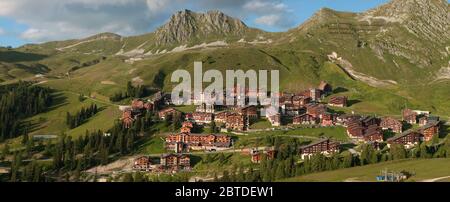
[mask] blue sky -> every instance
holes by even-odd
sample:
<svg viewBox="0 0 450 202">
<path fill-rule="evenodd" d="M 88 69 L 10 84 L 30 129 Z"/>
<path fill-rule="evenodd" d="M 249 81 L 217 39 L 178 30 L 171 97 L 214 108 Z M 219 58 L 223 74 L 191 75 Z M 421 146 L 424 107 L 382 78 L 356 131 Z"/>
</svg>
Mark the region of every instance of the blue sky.
<svg viewBox="0 0 450 202">
<path fill-rule="evenodd" d="M 152 31 L 167 21 L 171 14 L 184 8 L 202 12 L 208 10 L 216 9 L 243 20 L 247 25 L 269 31 L 284 31 L 297 26 L 303 22 L 322 7 L 328 7 L 337 10 L 346 11 L 361 12 L 387 2 L 388 0 L 256 0 L 98 0 L 94 1 L 82 0 L 0 0 L 0 45 L 17 47 L 26 43 L 37 43 L 47 41 L 86 37 L 101 32 L 112 32 L 127 36 L 140 34 Z"/>
</svg>

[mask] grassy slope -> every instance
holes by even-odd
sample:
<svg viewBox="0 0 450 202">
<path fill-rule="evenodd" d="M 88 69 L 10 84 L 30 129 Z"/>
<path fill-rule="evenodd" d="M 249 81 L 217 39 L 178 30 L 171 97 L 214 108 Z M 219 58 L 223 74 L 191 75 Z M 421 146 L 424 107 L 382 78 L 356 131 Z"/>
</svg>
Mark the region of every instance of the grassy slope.
<svg viewBox="0 0 450 202">
<path fill-rule="evenodd" d="M 394 171 L 399 172 L 403 170 L 414 173 L 416 174 L 410 178 L 409 181 L 418 181 L 446 176 L 450 176 L 450 159 L 431 159 L 409 160 L 402 160 L 376 164 L 359 167 L 350 168 L 311 174 L 284 180 L 284 181 L 297 182 L 341 182 L 346 180 L 367 181 L 376 181 L 375 177 L 384 169 L 388 169 L 390 171 Z"/>
</svg>

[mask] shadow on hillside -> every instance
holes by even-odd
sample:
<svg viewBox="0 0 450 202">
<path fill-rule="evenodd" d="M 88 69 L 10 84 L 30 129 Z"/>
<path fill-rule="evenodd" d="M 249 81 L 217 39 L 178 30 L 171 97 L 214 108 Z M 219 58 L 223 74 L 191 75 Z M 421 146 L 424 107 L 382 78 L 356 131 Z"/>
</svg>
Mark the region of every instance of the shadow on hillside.
<svg viewBox="0 0 450 202">
<path fill-rule="evenodd" d="M 59 92 L 53 94 L 53 102 L 51 107 L 50 107 L 46 110 L 47 112 L 50 111 L 54 110 L 58 108 L 66 105 L 70 103 L 67 102 L 67 97 L 65 97 L 63 93 Z"/>
<path fill-rule="evenodd" d="M 349 90 L 347 89 L 342 87 L 338 87 L 333 90 L 333 94 L 336 94 L 346 92 Z"/>
<path fill-rule="evenodd" d="M 406 131 L 412 129 L 413 125 L 409 123 L 403 122 L 403 131 Z"/>
<path fill-rule="evenodd" d="M 23 130 L 27 129 L 28 133 L 32 133 L 41 129 L 45 128 L 45 126 L 43 124 L 47 121 L 43 119 L 41 119 L 37 121 L 24 121 L 21 123 L 22 125 Z M 48 134 L 39 134 L 42 135 L 50 135 Z"/>
<path fill-rule="evenodd" d="M 36 61 L 41 60 L 47 57 L 46 55 L 37 54 L 31 53 L 26 53 L 15 51 L 2 51 L 0 54 L 0 61 L 12 63 L 17 62 L 23 62 Z"/>
<path fill-rule="evenodd" d="M 356 104 L 362 102 L 359 100 L 348 100 L 347 103 L 348 107 L 350 107 Z"/>
<path fill-rule="evenodd" d="M 344 150 L 353 149 L 356 145 L 353 143 L 342 143 L 344 144 L 340 144 L 340 146 L 341 150 L 346 151 Z"/>
<path fill-rule="evenodd" d="M 191 155 L 190 158 L 191 167 L 193 167 L 202 161 L 202 158 L 199 156 Z"/>
<path fill-rule="evenodd" d="M 448 125 L 444 125 L 448 123 L 444 122 L 441 126 L 440 128 L 440 132 L 439 137 L 441 138 L 445 138 L 449 133 L 450 135 L 450 126 Z"/>
</svg>

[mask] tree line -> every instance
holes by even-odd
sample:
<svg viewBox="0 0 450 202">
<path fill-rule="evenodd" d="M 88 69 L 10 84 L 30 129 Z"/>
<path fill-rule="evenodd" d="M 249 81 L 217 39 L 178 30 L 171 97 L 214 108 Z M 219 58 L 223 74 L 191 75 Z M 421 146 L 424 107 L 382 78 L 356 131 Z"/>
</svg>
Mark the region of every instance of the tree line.
<svg viewBox="0 0 450 202">
<path fill-rule="evenodd" d="M 75 114 L 73 115 L 68 112 L 67 111 L 66 118 L 66 122 L 67 126 L 71 129 L 75 128 L 81 125 L 87 121 L 87 120 L 93 116 L 98 113 L 98 108 L 96 104 L 92 104 L 87 108 L 83 108 Z"/>
<path fill-rule="evenodd" d="M 30 145 L 23 151 L 13 153 L 15 159 L 11 165 L 10 178 L 11 181 L 33 181 L 37 180 L 44 181 L 82 181 L 82 171 L 95 166 L 108 164 L 113 156 L 118 157 L 129 154 L 135 150 L 135 143 L 141 138 L 140 133 L 144 132 L 153 124 L 154 116 L 153 112 L 143 112 L 143 115 L 135 121 L 131 128 L 125 128 L 121 121 L 117 120 L 113 127 L 106 131 L 99 130 L 97 131 L 86 131 L 86 133 L 76 138 L 62 134 L 56 142 L 49 141 L 36 145 L 32 138 L 28 139 L 24 145 Z M 44 158 L 51 158 L 52 162 L 51 166 L 47 167 L 40 165 L 33 160 L 29 163 L 25 164 L 22 160 L 24 158 L 32 158 L 32 154 L 42 152 Z M 1 153 L 10 154 L 8 150 Z"/>
<path fill-rule="evenodd" d="M 150 93 L 144 85 L 134 86 L 133 86 L 131 81 L 130 80 L 127 84 L 127 90 L 124 92 L 116 92 L 114 95 L 110 96 L 110 100 L 114 102 L 118 102 L 124 99 L 129 98 L 141 98 L 146 96 Z"/>
<path fill-rule="evenodd" d="M 402 159 L 437 158 L 450 158 L 450 138 L 446 138 L 443 143 L 433 143 L 429 145 L 422 143 L 411 149 L 405 149 L 403 145 L 395 144 L 391 145 L 390 148 L 385 147 L 379 150 L 375 149 L 373 145 L 367 144 L 362 145 L 361 155 L 353 155 L 349 152 L 344 154 L 334 154 L 330 156 L 326 156 L 322 154 L 316 154 L 299 162 L 298 153 L 298 147 L 302 143 L 295 138 L 289 138 L 289 140 L 283 140 L 279 137 L 271 137 L 269 141 L 274 143 L 277 153 L 276 157 L 272 160 L 263 157 L 262 160 L 256 167 L 246 168 L 241 165 L 235 165 L 230 169 L 223 171 L 220 177 L 215 176 L 214 181 L 227 182 L 270 182 L 287 178 L 313 173 L 340 169 L 366 165 L 389 161 Z"/>
<path fill-rule="evenodd" d="M 44 111 L 52 104 L 52 91 L 48 88 L 38 86 L 34 86 L 28 82 L 17 82 L 19 83 L 2 86 L 0 86 L 0 142 L 1 142 L 7 139 L 14 138 L 27 132 L 28 128 L 23 126 L 22 121 L 24 119 Z"/>
</svg>

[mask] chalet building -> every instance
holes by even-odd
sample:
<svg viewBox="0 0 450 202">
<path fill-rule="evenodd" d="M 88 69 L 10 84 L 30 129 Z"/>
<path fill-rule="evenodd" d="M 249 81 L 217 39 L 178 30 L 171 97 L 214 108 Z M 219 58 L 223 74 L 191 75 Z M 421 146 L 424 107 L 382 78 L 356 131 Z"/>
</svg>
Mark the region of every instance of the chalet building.
<svg viewBox="0 0 450 202">
<path fill-rule="evenodd" d="M 346 126 L 347 128 L 348 123 L 350 123 L 354 121 L 360 120 L 362 117 L 359 115 L 352 115 L 345 114 L 338 116 L 336 119 L 336 123 L 339 125 Z"/>
<path fill-rule="evenodd" d="M 256 106 L 251 105 L 249 106 L 241 107 L 237 108 L 236 112 L 239 114 L 243 115 L 247 117 L 250 123 L 251 122 L 256 121 L 258 118 L 258 111 Z"/>
<path fill-rule="evenodd" d="M 192 113 L 185 113 L 184 116 L 185 121 L 193 122 L 194 120 L 193 121 L 193 117 Z"/>
<path fill-rule="evenodd" d="M 324 95 L 328 95 L 332 93 L 333 90 L 331 85 L 324 81 L 320 81 L 322 82 L 320 83 L 318 88 Z"/>
<path fill-rule="evenodd" d="M 128 110 L 124 111 L 122 115 L 121 120 L 125 128 L 130 128 L 132 125 L 134 121 L 134 119 L 132 115 L 132 111 L 131 110 Z"/>
<path fill-rule="evenodd" d="M 144 101 L 143 101 L 139 99 L 134 99 L 132 102 L 131 106 L 133 110 L 140 110 L 144 109 Z"/>
<path fill-rule="evenodd" d="M 381 119 L 380 126 L 383 130 L 391 130 L 396 133 L 402 133 L 402 128 L 403 124 L 399 121 L 391 117 L 386 117 Z"/>
<path fill-rule="evenodd" d="M 363 138 L 364 142 L 383 142 L 383 135 L 382 131 L 380 127 L 376 125 L 371 125 L 364 130 Z"/>
<path fill-rule="evenodd" d="M 350 138 L 355 139 L 359 141 L 370 142 L 376 141 L 378 142 L 382 142 L 383 140 L 383 134 L 381 129 L 376 123 L 376 119 L 370 118 L 363 118 L 365 119 L 354 120 L 350 120 L 347 124 L 347 133 Z"/>
<path fill-rule="evenodd" d="M 141 156 L 143 157 L 136 158 L 134 161 L 133 168 L 134 170 L 143 171 L 150 171 L 151 169 L 152 164 L 150 158 L 145 156 Z"/>
<path fill-rule="evenodd" d="M 145 102 L 143 100 L 139 99 L 134 99 L 131 104 L 131 107 L 133 111 L 139 111 L 146 110 L 151 111 L 155 110 L 155 104 L 152 102 L 151 101 Z"/>
<path fill-rule="evenodd" d="M 175 150 L 179 143 L 183 143 L 183 149 L 185 148 L 193 150 L 222 150 L 231 147 L 232 141 L 231 137 L 224 135 L 216 135 L 212 134 L 208 135 L 204 134 L 197 134 L 182 133 L 178 134 L 172 134 L 166 137 L 165 141 L 167 149 L 171 150 Z"/>
<path fill-rule="evenodd" d="M 287 104 L 292 104 L 293 102 L 293 98 L 294 94 L 290 93 L 282 93 L 281 97 L 280 95 L 279 101 L 280 105 Z"/>
<path fill-rule="evenodd" d="M 190 169 L 190 156 L 186 154 L 162 154 L 160 158 L 160 165 L 167 169 L 177 170 L 181 169 L 183 170 Z"/>
<path fill-rule="evenodd" d="M 320 100 L 322 97 L 322 91 L 319 89 L 318 89 L 313 88 L 309 90 L 310 94 L 309 97 L 311 97 L 312 101 L 320 101 Z"/>
<path fill-rule="evenodd" d="M 281 115 L 279 114 L 274 114 L 276 115 L 269 116 L 268 119 L 272 126 L 280 126 L 281 124 Z"/>
<path fill-rule="evenodd" d="M 311 102 L 311 97 L 308 97 L 300 95 L 295 95 L 292 99 L 292 103 L 295 107 L 299 108 L 303 107 Z"/>
<path fill-rule="evenodd" d="M 387 142 L 388 142 L 387 146 L 390 147 L 392 143 L 393 144 L 399 144 L 403 145 L 408 149 L 420 143 L 420 142 L 423 137 L 423 135 L 417 132 L 409 130 L 410 131 L 406 131 L 401 134 L 388 139 Z"/>
<path fill-rule="evenodd" d="M 348 122 L 347 123 L 346 125 L 347 129 L 347 134 L 348 134 L 350 138 L 358 138 L 363 137 L 364 132 L 365 128 L 361 122 L 360 120 L 352 120 Z"/>
<path fill-rule="evenodd" d="M 159 111 L 158 114 L 159 118 L 164 120 L 170 115 L 174 116 L 175 114 L 180 113 L 182 112 L 180 112 L 174 108 L 170 107 Z"/>
<path fill-rule="evenodd" d="M 306 104 L 306 109 L 307 113 L 315 118 L 321 118 L 323 114 L 325 114 L 327 111 L 327 107 L 325 105 L 321 104 L 308 104 L 307 106 Z"/>
<path fill-rule="evenodd" d="M 423 134 L 424 138 L 424 141 L 430 141 L 433 137 L 434 136 L 439 134 L 440 121 L 432 121 L 427 124 L 419 129 L 420 133 Z"/>
<path fill-rule="evenodd" d="M 223 111 L 221 112 L 215 113 L 214 117 L 214 121 L 218 123 L 226 123 L 227 116 L 232 113 L 227 111 Z"/>
<path fill-rule="evenodd" d="M 316 154 L 323 154 L 328 155 L 332 153 L 339 152 L 339 143 L 335 142 L 333 142 L 329 139 L 325 139 L 318 142 L 313 143 L 305 146 L 300 147 L 300 154 L 302 159 L 308 158 L 313 155 Z"/>
<path fill-rule="evenodd" d="M 245 131 L 248 129 L 249 125 L 249 121 L 247 117 L 245 115 L 236 113 L 230 113 L 226 118 L 225 127 L 228 129 L 239 131 Z"/>
<path fill-rule="evenodd" d="M 215 108 L 214 104 L 209 104 L 203 103 L 199 105 L 198 105 L 195 110 L 195 112 L 200 113 L 213 113 L 215 112 Z"/>
<path fill-rule="evenodd" d="M 186 127 L 184 126 L 180 129 L 181 133 L 191 133 L 192 128 L 190 127 Z"/>
<path fill-rule="evenodd" d="M 294 116 L 299 115 L 300 109 L 300 107 L 298 107 L 291 103 L 286 103 L 281 106 L 281 111 L 283 115 L 292 116 Z"/>
<path fill-rule="evenodd" d="M 294 117 L 293 120 L 293 124 L 296 125 L 310 125 L 317 124 L 317 119 L 312 116 L 308 114 L 305 113 Z"/>
<path fill-rule="evenodd" d="M 328 105 L 330 106 L 339 107 L 347 107 L 347 97 L 343 96 L 336 96 L 338 97 L 334 97 L 330 98 Z"/>
<path fill-rule="evenodd" d="M 193 128 L 194 126 L 194 124 L 193 123 L 189 121 L 186 121 L 182 123 L 182 127 L 184 127 Z"/>
<path fill-rule="evenodd" d="M 363 125 L 367 126 L 374 125 L 379 125 L 380 121 L 379 119 L 373 116 L 368 116 L 366 117 L 361 120 Z"/>
<path fill-rule="evenodd" d="M 300 96 L 310 98 L 310 102 L 314 100 L 312 99 L 310 90 L 305 90 L 295 95 Z"/>
<path fill-rule="evenodd" d="M 196 113 L 192 113 L 192 118 L 195 122 L 196 123 L 201 125 L 204 124 L 208 124 L 212 122 L 213 120 L 213 114 L 211 113 L 206 113 L 198 112 L 194 112 Z"/>
<path fill-rule="evenodd" d="M 419 126 L 426 126 L 424 125 L 428 124 L 428 117 L 426 116 L 422 116 L 424 117 L 419 118 Z"/>
<path fill-rule="evenodd" d="M 265 149 L 264 153 L 265 153 L 267 158 L 269 159 L 267 160 L 273 160 L 275 158 L 276 152 L 275 147 L 271 146 L 273 147 L 269 147 Z"/>
<path fill-rule="evenodd" d="M 321 125 L 325 127 L 332 126 L 333 126 L 335 122 L 334 119 L 334 115 L 330 113 L 326 113 L 322 115 L 321 124 Z"/>
<path fill-rule="evenodd" d="M 413 110 L 409 109 L 405 109 L 402 111 L 402 115 L 403 121 L 404 121 L 410 124 L 415 124 L 417 123 L 417 119 L 418 113 Z"/>
<path fill-rule="evenodd" d="M 440 118 L 437 116 L 423 116 L 419 118 L 419 126 L 424 126 L 431 122 L 438 121 L 440 121 Z"/>
<path fill-rule="evenodd" d="M 256 149 L 252 149 L 250 152 L 251 158 L 251 162 L 254 163 L 260 163 L 262 156 L 261 152 L 260 151 Z"/>
<path fill-rule="evenodd" d="M 262 159 L 262 158 L 266 158 L 268 160 L 272 160 L 275 158 L 275 154 L 276 152 L 274 148 L 275 147 L 269 147 L 262 151 L 261 151 L 257 149 L 251 149 L 250 151 L 251 159 L 252 163 L 260 163 Z"/>
</svg>

